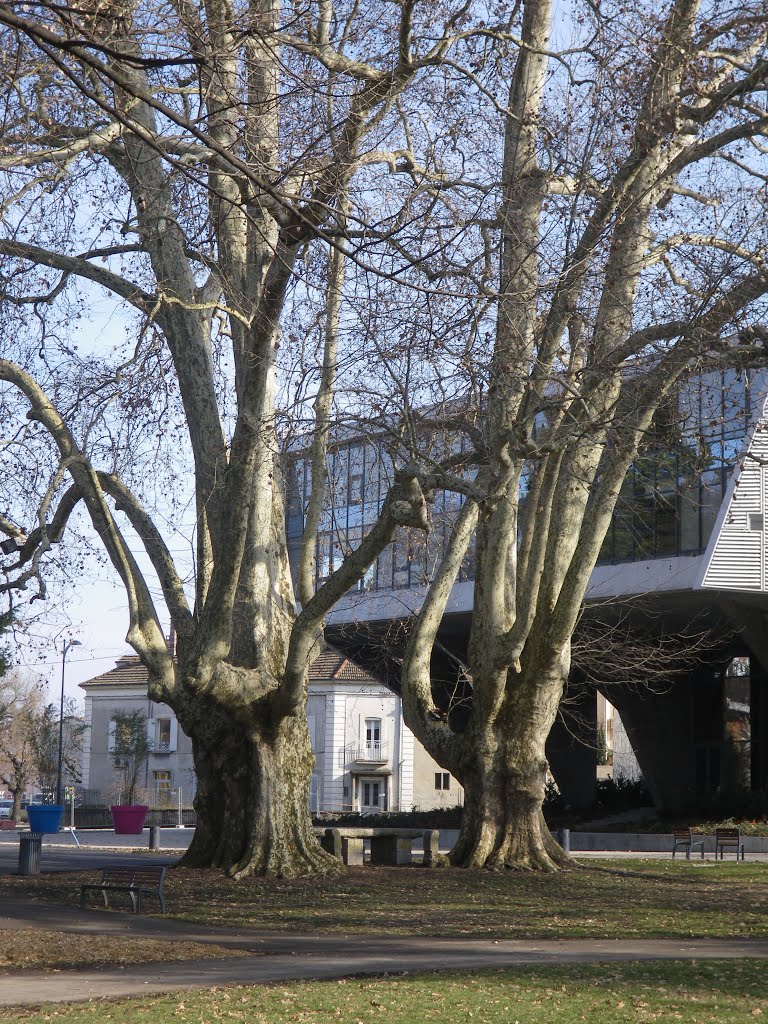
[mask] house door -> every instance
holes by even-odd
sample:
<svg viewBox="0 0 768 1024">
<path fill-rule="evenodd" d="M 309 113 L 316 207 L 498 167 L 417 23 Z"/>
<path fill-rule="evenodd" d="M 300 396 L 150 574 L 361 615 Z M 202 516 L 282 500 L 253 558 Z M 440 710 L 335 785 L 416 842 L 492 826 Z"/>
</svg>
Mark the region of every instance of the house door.
<svg viewBox="0 0 768 1024">
<path fill-rule="evenodd" d="M 361 813 L 376 813 L 383 809 L 384 783 L 382 779 L 368 779 L 362 778 L 360 781 L 360 809 Z"/>
</svg>

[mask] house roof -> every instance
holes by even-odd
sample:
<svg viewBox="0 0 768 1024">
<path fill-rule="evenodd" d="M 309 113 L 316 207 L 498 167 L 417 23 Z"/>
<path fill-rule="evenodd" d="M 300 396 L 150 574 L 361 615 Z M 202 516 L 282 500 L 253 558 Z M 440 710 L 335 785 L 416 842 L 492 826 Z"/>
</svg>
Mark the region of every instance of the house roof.
<svg viewBox="0 0 768 1024">
<path fill-rule="evenodd" d="M 97 676 L 83 682 L 78 686 L 85 688 L 96 686 L 129 686 L 134 687 L 147 685 L 147 671 L 136 655 L 126 655 L 118 658 L 114 668 Z"/>
<path fill-rule="evenodd" d="M 378 681 L 358 665 L 333 648 L 326 646 L 322 652 L 310 665 L 308 680 L 310 684 L 331 680 L 343 682 L 354 682 L 366 685 L 378 685 Z M 83 689 L 100 686 L 117 686 L 134 687 L 147 685 L 147 671 L 136 655 L 125 655 L 116 660 L 115 668 L 78 684 Z"/>
<path fill-rule="evenodd" d="M 358 682 L 373 685 L 379 684 L 375 678 L 354 662 L 333 648 L 326 646 L 323 651 L 311 664 L 309 670 L 309 683 L 331 680 Z"/>
</svg>

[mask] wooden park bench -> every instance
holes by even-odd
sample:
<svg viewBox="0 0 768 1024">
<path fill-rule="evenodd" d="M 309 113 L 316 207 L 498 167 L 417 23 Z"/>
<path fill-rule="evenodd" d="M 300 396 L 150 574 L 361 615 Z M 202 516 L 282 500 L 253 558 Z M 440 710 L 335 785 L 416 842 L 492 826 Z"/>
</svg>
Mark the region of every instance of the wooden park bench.
<svg viewBox="0 0 768 1024">
<path fill-rule="evenodd" d="M 690 859 L 691 851 L 696 846 L 700 847 L 701 853 L 701 858 L 704 859 L 704 839 L 694 839 L 691 827 L 683 828 L 673 830 L 673 844 L 672 857 L 674 859 L 677 848 L 685 848 L 686 855 L 686 859 Z"/>
<path fill-rule="evenodd" d="M 723 859 L 726 850 L 734 850 L 737 861 L 740 855 L 742 862 L 744 859 L 744 844 L 740 836 L 739 828 L 718 828 L 715 833 L 716 849 L 716 860 L 719 852 L 720 859 Z"/>
<path fill-rule="evenodd" d="M 142 913 L 142 900 L 145 895 L 156 896 L 159 901 L 161 912 L 165 913 L 165 901 L 161 890 L 166 870 L 166 866 L 110 866 L 101 869 L 101 881 L 97 884 L 86 884 L 81 886 L 80 908 L 85 909 L 86 894 L 90 891 L 100 891 L 103 896 L 105 908 L 109 906 L 108 897 L 110 892 L 127 892 L 130 897 L 134 913 L 138 914 Z"/>
</svg>

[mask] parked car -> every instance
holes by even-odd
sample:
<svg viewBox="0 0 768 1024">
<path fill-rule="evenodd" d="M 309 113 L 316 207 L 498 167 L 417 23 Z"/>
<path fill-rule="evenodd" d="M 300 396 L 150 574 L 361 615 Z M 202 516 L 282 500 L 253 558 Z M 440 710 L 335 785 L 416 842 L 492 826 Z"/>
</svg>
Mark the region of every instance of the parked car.
<svg viewBox="0 0 768 1024">
<path fill-rule="evenodd" d="M 2 799 L 0 802 L 0 818 L 10 818 L 11 812 L 13 805 L 13 801 L 9 799 Z"/>
</svg>

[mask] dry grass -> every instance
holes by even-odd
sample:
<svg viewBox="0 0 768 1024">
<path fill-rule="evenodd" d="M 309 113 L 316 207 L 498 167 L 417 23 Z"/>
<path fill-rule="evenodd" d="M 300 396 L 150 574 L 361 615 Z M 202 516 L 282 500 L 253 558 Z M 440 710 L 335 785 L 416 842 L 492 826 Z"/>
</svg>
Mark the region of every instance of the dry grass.
<svg viewBox="0 0 768 1024">
<path fill-rule="evenodd" d="M 3 939 L 0 945 L 0 974 L 15 973 L 22 969 L 70 969 L 139 963 L 170 962 L 195 959 L 246 956 L 253 955 L 246 951 L 211 944 L 113 935 L 105 937 L 76 933 L 52 931 L 32 928 L 2 932 Z"/>
<path fill-rule="evenodd" d="M 316 933 L 364 933 L 502 938 L 613 938 L 768 937 L 768 864 L 652 861 L 590 862 L 581 869 L 550 875 L 412 868 L 355 868 L 335 878 L 286 881 L 253 879 L 235 883 L 217 871 L 169 870 L 164 888 L 171 917 L 218 926 Z M 76 906 L 81 882 L 92 879 L 90 873 L 41 875 L 30 878 L 7 876 L 0 879 L 0 896 L 8 894 Z"/>
</svg>

